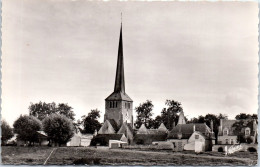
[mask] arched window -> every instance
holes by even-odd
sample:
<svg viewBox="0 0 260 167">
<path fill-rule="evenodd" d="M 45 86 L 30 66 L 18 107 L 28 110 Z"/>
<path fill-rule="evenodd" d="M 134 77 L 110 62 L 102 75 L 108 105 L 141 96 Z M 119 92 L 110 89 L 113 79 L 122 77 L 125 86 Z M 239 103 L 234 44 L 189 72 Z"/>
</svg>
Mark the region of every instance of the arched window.
<svg viewBox="0 0 260 167">
<path fill-rule="evenodd" d="M 234 142 L 232 138 L 231 140 L 231 144 L 234 144 Z"/>
</svg>

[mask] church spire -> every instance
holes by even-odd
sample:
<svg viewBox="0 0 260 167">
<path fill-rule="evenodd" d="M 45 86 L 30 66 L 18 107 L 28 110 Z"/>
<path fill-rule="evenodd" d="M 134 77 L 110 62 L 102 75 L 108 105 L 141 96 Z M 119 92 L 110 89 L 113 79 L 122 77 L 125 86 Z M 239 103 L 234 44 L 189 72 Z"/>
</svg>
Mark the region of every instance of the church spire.
<svg viewBox="0 0 260 167">
<path fill-rule="evenodd" d="M 114 92 L 120 92 L 125 93 L 125 87 L 124 74 L 124 70 L 123 53 L 123 48 L 122 31 L 122 19 L 121 21 L 121 25 L 120 34 L 119 43 L 118 52 L 117 65 L 116 76 L 115 81 Z"/>
</svg>

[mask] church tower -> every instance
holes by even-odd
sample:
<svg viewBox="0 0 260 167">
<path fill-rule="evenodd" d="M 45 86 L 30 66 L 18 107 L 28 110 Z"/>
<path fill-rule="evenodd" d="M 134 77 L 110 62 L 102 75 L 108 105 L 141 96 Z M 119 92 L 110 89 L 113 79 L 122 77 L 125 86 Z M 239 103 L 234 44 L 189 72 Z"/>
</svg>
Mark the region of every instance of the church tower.
<svg viewBox="0 0 260 167">
<path fill-rule="evenodd" d="M 128 123 L 132 128 L 133 126 L 133 102 L 131 98 L 126 94 L 125 89 L 124 70 L 123 53 L 123 49 L 122 28 L 122 22 L 121 25 L 118 52 L 117 64 L 115 81 L 114 90 L 112 94 L 108 96 L 105 100 L 105 109 L 104 122 L 107 120 L 113 120 L 117 123 L 117 127 L 120 128 L 121 127 L 123 123 Z"/>
</svg>

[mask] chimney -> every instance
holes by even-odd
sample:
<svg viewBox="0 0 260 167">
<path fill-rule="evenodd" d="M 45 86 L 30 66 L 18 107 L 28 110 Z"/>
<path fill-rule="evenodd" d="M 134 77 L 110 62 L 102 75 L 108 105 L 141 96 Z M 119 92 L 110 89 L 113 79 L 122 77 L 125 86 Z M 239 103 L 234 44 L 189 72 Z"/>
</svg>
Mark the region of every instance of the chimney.
<svg viewBox="0 0 260 167">
<path fill-rule="evenodd" d="M 222 131 L 223 130 L 222 127 L 222 123 L 223 119 L 220 119 L 220 130 Z"/>
<path fill-rule="evenodd" d="M 213 121 L 211 119 L 210 126 L 212 133 L 213 131 Z"/>
<path fill-rule="evenodd" d="M 254 118 L 253 125 L 253 131 L 256 131 L 257 130 L 257 126 L 256 121 Z"/>
</svg>

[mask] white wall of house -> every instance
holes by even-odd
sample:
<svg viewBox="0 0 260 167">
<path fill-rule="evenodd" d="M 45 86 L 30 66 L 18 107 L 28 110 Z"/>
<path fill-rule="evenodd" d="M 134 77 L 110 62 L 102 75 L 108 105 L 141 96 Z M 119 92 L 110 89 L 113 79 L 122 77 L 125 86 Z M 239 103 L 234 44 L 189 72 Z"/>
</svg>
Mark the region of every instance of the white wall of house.
<svg viewBox="0 0 260 167">
<path fill-rule="evenodd" d="M 231 136 L 225 135 L 223 136 L 218 136 L 218 144 L 239 144 L 237 141 L 237 136 Z"/>
</svg>

